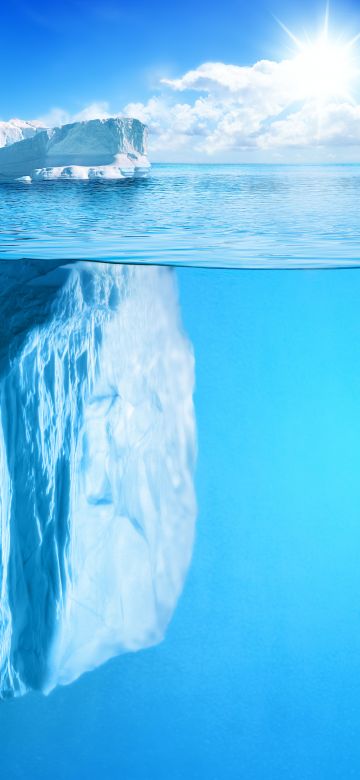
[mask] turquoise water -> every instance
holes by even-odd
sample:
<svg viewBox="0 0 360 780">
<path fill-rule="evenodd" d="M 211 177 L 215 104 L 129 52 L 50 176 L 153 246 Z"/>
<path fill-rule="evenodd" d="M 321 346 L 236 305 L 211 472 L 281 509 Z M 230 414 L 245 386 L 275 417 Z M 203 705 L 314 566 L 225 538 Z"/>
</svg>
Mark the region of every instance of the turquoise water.
<svg viewBox="0 0 360 780">
<path fill-rule="evenodd" d="M 271 272 L 177 268 L 183 323 L 194 345 L 196 365 L 196 408 L 199 448 L 196 482 L 199 513 L 193 560 L 184 592 L 164 642 L 151 650 L 119 657 L 67 687 L 55 690 L 48 698 L 35 694 L 0 705 L 1 776 L 5 778 L 145 780 L 346 780 L 360 774 L 360 351 L 360 270 Z M 218 266 L 230 248 L 220 235 L 222 212 L 225 236 L 235 242 L 235 198 L 249 232 L 239 236 L 236 245 L 251 248 L 271 265 L 269 245 L 294 264 L 296 252 L 317 255 L 317 265 L 327 244 L 339 262 L 358 261 L 357 168 L 285 169 L 229 169 L 229 203 L 226 209 L 222 198 L 224 187 L 221 167 L 212 169 L 207 192 L 205 170 L 201 170 L 203 198 L 198 203 L 196 169 L 186 169 L 173 193 L 175 169 L 162 168 L 159 175 L 169 189 L 156 200 L 154 180 L 131 189 L 67 190 L 68 199 L 90 199 L 94 215 L 101 209 L 96 199 L 119 198 L 131 212 L 135 233 L 125 238 L 135 257 L 139 246 L 161 245 L 161 227 L 167 220 L 169 246 L 177 244 L 189 264 L 181 238 L 186 232 L 191 262 L 201 266 L 206 243 Z M 39 209 L 34 237 L 27 240 L 28 252 L 48 250 L 35 234 L 42 229 Z M 151 192 L 152 222 L 141 225 L 145 193 Z M 26 190 L 23 198 L 50 198 L 45 190 Z M 19 251 L 7 233 L 2 254 Z M 19 228 L 21 251 L 25 251 L 26 220 Z M 83 231 L 90 231 L 91 218 L 84 209 Z M 163 203 L 169 196 L 178 209 L 168 212 Z M 10 190 L 20 210 L 19 188 Z M 244 175 L 247 198 L 238 193 Z M 260 221 L 265 231 L 255 248 Z M 266 218 L 260 206 L 267 203 Z"/>
<path fill-rule="evenodd" d="M 283 267 L 352 266 L 360 264 L 360 234 L 358 201 L 360 189 L 360 166 L 342 165 L 316 166 L 154 165 L 149 179 L 116 183 L 51 182 L 30 185 L 19 183 L 2 186 L 0 190 L 0 258 L 78 258 L 220 267 Z"/>
</svg>

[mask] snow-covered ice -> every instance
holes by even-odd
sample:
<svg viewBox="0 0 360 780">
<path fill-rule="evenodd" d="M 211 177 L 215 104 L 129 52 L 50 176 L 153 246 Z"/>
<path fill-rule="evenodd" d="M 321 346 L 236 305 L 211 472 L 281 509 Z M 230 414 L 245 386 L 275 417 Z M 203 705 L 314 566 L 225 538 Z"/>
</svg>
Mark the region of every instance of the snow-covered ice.
<svg viewBox="0 0 360 780">
<path fill-rule="evenodd" d="M 58 684 L 66 684 L 116 654 L 147 647 L 161 640 L 182 588 L 192 550 L 195 516 L 193 477 L 195 438 L 193 399 L 194 370 L 192 348 L 182 330 L 174 272 L 165 268 L 120 266 L 82 262 L 59 266 L 59 262 L 4 262 L 0 266 L 0 696 L 20 695 L 30 689 L 48 691 Z"/>
<path fill-rule="evenodd" d="M 0 121 L 0 148 L 34 136 L 38 132 L 45 129 L 40 122 L 34 121 L 29 121 L 18 119 L 12 119 L 8 121 Z"/>
<path fill-rule="evenodd" d="M 97 119 L 67 124 L 57 128 L 39 131 L 30 124 L 28 128 L 15 126 L 12 136 L 9 129 L 4 133 L 5 143 L 0 150 L 0 182 L 15 179 L 29 180 L 64 179 L 118 179 L 146 175 L 150 166 L 146 153 L 147 129 L 139 120 L 128 118 L 111 118 L 107 119 Z M 15 131 L 22 134 L 22 140 L 17 139 Z M 16 142 L 11 142 L 12 137 Z"/>
</svg>

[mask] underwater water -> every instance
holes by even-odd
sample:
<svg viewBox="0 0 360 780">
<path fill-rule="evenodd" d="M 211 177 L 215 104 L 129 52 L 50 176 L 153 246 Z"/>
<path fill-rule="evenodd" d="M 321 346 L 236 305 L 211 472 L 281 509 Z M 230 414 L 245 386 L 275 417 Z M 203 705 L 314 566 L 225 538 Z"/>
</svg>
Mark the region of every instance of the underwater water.
<svg viewBox="0 0 360 780">
<path fill-rule="evenodd" d="M 268 780 L 332 780 L 358 776 L 360 769 L 360 576 L 360 352 L 360 270 L 271 270 L 197 268 L 188 266 L 168 272 L 178 287 L 182 325 L 193 347 L 195 362 L 195 406 L 198 446 L 195 480 L 198 514 L 192 560 L 184 587 L 163 642 L 149 649 L 118 656 L 47 696 L 38 692 L 0 703 L 0 738 L 3 778 L 99 778 L 138 780 L 194 778 Z M 272 230 L 287 249 L 290 266 L 298 245 L 308 254 L 318 215 L 318 230 L 323 239 L 326 232 L 335 258 L 352 253 L 355 266 L 359 259 L 355 202 L 342 181 L 347 177 L 354 193 L 358 169 L 331 169 L 328 198 L 317 200 L 318 183 L 308 185 L 304 205 L 310 214 L 309 196 L 314 185 L 314 221 L 292 238 L 281 234 L 283 214 L 278 212 L 274 193 Z M 195 219 L 186 189 L 182 197 L 180 184 L 177 196 L 183 214 L 188 209 L 189 222 Z M 350 202 L 345 212 L 334 195 L 336 174 L 342 178 L 337 187 Z M 4 260 L 13 248 L 15 267 L 26 243 L 22 225 L 19 258 L 15 261 L 16 245 L 4 246 Z M 28 238 L 28 257 L 35 257 L 40 238 Z M 253 204 L 253 235 L 264 194 L 259 187 L 258 211 Z M 217 199 L 211 201 L 220 221 L 221 176 Z M 198 226 L 199 241 L 206 241 L 207 222 Z M 137 268 L 140 290 L 146 277 L 147 269 Z M 143 224 L 140 244 L 146 245 L 146 228 Z M 197 239 L 190 229 L 188 241 L 196 245 Z M 170 227 L 172 247 L 176 244 L 175 230 Z M 110 271 L 97 265 L 101 277 Z"/>
</svg>

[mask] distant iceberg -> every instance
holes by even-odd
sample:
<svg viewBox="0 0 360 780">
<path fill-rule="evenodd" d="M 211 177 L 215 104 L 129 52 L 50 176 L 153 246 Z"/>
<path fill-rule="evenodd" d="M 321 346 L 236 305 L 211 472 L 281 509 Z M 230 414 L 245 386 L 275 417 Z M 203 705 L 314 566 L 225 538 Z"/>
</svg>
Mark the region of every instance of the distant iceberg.
<svg viewBox="0 0 360 780">
<path fill-rule="evenodd" d="M 194 366 L 192 349 L 181 327 L 174 272 L 166 268 L 120 266 L 82 262 L 60 266 L 58 262 L 3 262 L 0 270 L 0 697 L 20 695 L 33 688 L 47 692 L 58 684 L 66 684 L 118 653 L 145 648 L 161 640 L 180 594 L 192 552 L 196 508 L 193 481 L 195 430 L 193 403 Z"/>
<path fill-rule="evenodd" d="M 147 131 L 146 126 L 136 119 L 126 118 L 110 118 L 77 122 L 46 130 L 41 130 L 30 123 L 22 123 L 7 128 L 6 143 L 0 149 L 0 181 L 19 179 L 27 181 L 54 179 L 121 179 L 147 175 L 150 166 L 146 151 Z M 17 135 L 22 136 L 22 140 L 17 139 Z"/>
</svg>

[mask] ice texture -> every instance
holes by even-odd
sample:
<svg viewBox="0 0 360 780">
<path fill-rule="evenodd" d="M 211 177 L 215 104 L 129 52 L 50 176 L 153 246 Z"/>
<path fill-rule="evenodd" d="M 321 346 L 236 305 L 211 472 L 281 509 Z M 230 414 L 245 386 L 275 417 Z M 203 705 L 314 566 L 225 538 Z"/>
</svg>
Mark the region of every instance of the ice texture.
<svg viewBox="0 0 360 780">
<path fill-rule="evenodd" d="M 67 124 L 57 128 L 37 132 L 30 137 L 7 145 L 0 148 L 0 181 L 16 179 L 34 180 L 59 179 L 119 179 L 146 175 L 150 166 L 146 153 L 146 126 L 136 119 L 126 118 L 97 119 Z"/>
<path fill-rule="evenodd" d="M 194 363 L 192 349 L 181 327 L 174 271 L 163 268 L 108 265 L 84 262 L 62 265 L 32 261 L 0 264 L 0 589 L 0 696 L 21 695 L 31 688 L 47 692 L 59 684 L 66 684 L 115 655 L 147 647 L 161 641 L 179 596 L 192 553 L 196 509 L 193 482 L 195 431 L 193 404 Z"/>
<path fill-rule="evenodd" d="M 18 119 L 12 119 L 8 121 L 0 121 L 0 147 L 8 146 L 14 143 L 34 136 L 38 132 L 45 129 L 40 122 L 34 121 L 29 121 Z"/>
</svg>

